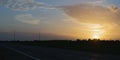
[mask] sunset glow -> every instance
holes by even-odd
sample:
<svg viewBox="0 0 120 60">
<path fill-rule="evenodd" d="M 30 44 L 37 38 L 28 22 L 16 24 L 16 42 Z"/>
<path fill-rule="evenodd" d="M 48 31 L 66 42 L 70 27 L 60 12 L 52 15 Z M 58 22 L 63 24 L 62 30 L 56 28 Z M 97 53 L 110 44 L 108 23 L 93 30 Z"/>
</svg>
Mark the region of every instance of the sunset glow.
<svg viewBox="0 0 120 60">
<path fill-rule="evenodd" d="M 44 0 L 4 0 L 0 0 L 0 30 L 2 37 L 4 34 L 4 38 L 1 38 L 1 40 L 3 39 L 7 40 L 5 36 L 9 39 L 10 37 L 8 34 L 13 32 L 15 29 L 15 31 L 23 33 L 23 35 L 21 36 L 24 36 L 25 33 L 29 33 L 29 35 L 32 34 L 30 35 L 41 33 L 41 38 L 45 40 L 47 36 L 47 39 L 78 39 L 76 38 L 85 39 L 91 38 L 98 39 L 120 39 L 120 17 L 120 4 L 115 2 L 120 2 L 120 0 L 80 0 L 50 0 L 52 1 Z M 23 39 L 23 37 L 22 37 L 19 38 Z"/>
<path fill-rule="evenodd" d="M 98 35 L 93 35 L 93 39 L 100 39 L 100 36 Z"/>
</svg>

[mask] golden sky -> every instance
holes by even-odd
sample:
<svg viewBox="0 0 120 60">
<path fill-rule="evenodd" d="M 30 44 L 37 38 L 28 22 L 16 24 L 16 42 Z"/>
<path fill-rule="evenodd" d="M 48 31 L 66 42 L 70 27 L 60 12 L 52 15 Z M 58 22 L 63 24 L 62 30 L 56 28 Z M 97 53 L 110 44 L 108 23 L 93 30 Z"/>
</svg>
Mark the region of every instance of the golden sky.
<svg viewBox="0 0 120 60">
<path fill-rule="evenodd" d="M 78 39 L 76 38 L 85 39 L 91 38 L 108 39 L 120 39 L 120 34 L 119 36 L 120 30 L 120 8 L 120 0 L 50 0 L 52 1 L 46 0 L 0 0 L 0 32 L 10 32 L 16 30 L 17 32 L 38 33 L 48 33 L 54 35 L 66 36 L 72 39 Z M 51 37 L 50 35 L 49 37 Z"/>
</svg>

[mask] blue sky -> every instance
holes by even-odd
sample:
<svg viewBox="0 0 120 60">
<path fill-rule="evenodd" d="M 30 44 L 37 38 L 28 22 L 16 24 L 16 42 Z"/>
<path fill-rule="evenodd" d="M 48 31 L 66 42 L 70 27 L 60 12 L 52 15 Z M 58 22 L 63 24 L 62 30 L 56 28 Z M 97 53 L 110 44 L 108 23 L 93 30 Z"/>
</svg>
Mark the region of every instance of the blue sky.
<svg viewBox="0 0 120 60">
<path fill-rule="evenodd" d="M 110 37 L 105 39 L 120 39 L 119 36 L 118 32 L 120 29 L 118 28 L 116 29 L 112 27 L 119 27 L 119 13 L 120 1 L 118 0 L 0 0 L 0 32 L 12 32 L 15 30 L 18 32 L 36 33 L 40 32 L 42 33 L 46 33 L 58 35 L 63 36 L 67 36 L 72 39 L 75 38 L 82 38 L 80 39 L 89 38 L 94 38 L 93 36 L 97 35 L 98 36 L 102 39 L 105 38 L 104 35 Z M 99 16 L 94 15 L 92 14 L 96 14 Z M 98 12 L 95 10 L 99 10 Z M 115 35 L 112 37 L 110 36 Z M 111 11 L 108 11 L 109 10 Z M 106 28 L 107 27 L 109 28 Z M 113 34 L 110 34 L 111 33 Z"/>
</svg>

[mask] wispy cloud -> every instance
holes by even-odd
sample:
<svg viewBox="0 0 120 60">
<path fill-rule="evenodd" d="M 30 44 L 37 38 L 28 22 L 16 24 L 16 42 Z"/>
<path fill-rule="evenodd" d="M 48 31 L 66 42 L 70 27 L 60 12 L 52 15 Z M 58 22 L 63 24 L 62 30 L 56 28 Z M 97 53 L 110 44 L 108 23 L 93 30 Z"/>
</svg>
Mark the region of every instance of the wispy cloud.
<svg viewBox="0 0 120 60">
<path fill-rule="evenodd" d="M 87 2 L 93 4 L 98 4 L 98 5 L 102 4 L 107 0 L 94 0 L 91 2 Z"/>
<path fill-rule="evenodd" d="M 37 8 L 44 7 L 45 5 L 45 4 L 41 2 L 37 2 L 36 0 L 0 0 L 0 4 L 1 4 L 13 10 L 31 10 Z"/>
<path fill-rule="evenodd" d="M 120 19 L 119 15 L 120 16 L 119 12 L 120 12 L 119 8 L 115 7 L 117 6 L 112 6 L 108 7 L 100 6 L 93 4 L 76 4 L 78 5 L 74 5 L 62 6 L 61 7 L 64 11 L 66 15 L 68 15 L 70 17 L 74 18 L 79 21 L 81 22 L 88 23 L 93 23 L 97 24 L 95 23 L 100 24 L 113 23 L 120 24 L 119 21 L 120 23 L 119 19 Z M 114 13 L 115 10 L 117 13 Z"/>
<path fill-rule="evenodd" d="M 118 12 L 116 13 L 120 12 L 118 7 L 114 5 L 112 5 L 109 7 L 110 11 L 114 12 Z"/>
<path fill-rule="evenodd" d="M 17 20 L 23 23 L 35 25 L 38 25 L 40 23 L 40 19 L 37 17 L 32 16 L 32 14 L 20 14 L 22 15 L 18 15 L 14 18 Z"/>
<path fill-rule="evenodd" d="M 116 5 L 111 5 L 107 7 L 105 6 L 96 4 L 82 3 L 83 4 L 69 5 L 58 7 L 61 8 L 68 17 L 73 18 L 75 18 L 72 20 L 76 21 L 76 19 L 79 23 L 80 21 L 81 26 L 80 24 L 80 29 L 77 30 L 84 29 L 83 31 L 87 32 L 89 33 L 90 31 L 101 34 L 104 33 L 104 36 L 108 36 L 110 35 L 116 37 L 117 34 L 118 34 L 117 38 L 118 36 L 119 38 L 119 34 L 118 33 L 120 30 L 119 25 L 120 27 L 120 19 L 119 21 L 120 17 L 120 11 L 119 7 L 115 6 Z"/>
</svg>

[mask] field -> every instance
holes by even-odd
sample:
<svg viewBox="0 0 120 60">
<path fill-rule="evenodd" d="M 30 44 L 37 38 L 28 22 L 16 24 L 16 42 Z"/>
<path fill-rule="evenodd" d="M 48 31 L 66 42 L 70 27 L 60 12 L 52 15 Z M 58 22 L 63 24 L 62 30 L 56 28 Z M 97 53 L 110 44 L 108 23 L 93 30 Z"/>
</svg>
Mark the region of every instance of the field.
<svg viewBox="0 0 120 60">
<path fill-rule="evenodd" d="M 120 41 L 118 40 L 78 40 L 74 41 L 70 40 L 51 40 L 43 41 L 36 40 L 32 41 L 1 41 L 1 43 L 10 43 L 14 44 L 27 45 L 38 46 L 49 47 L 58 48 L 67 49 L 74 50 L 83 51 L 87 51 L 101 53 L 105 53 L 116 54 L 120 54 Z"/>
</svg>

